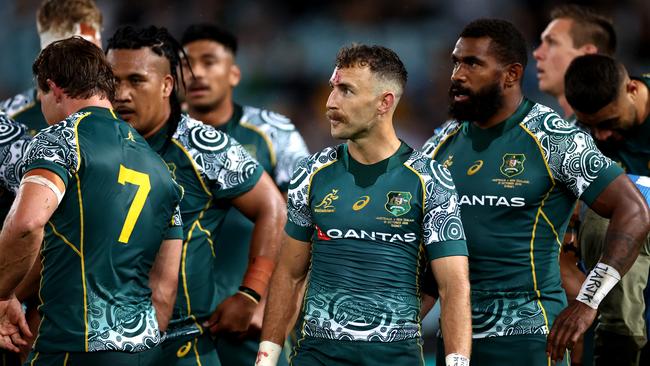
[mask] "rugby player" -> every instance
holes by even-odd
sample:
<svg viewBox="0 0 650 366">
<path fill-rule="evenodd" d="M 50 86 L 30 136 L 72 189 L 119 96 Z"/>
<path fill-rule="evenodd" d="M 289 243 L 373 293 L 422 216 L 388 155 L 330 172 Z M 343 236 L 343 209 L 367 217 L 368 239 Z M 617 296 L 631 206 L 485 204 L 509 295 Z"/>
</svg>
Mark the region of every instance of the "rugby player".
<svg viewBox="0 0 650 366">
<path fill-rule="evenodd" d="M 65 39 L 74 36 L 79 36 L 93 43 L 101 48 L 101 39 L 102 15 L 94 0 L 44 0 L 39 7 L 36 14 L 36 24 L 42 50 L 54 41 Z M 27 126 L 29 132 L 32 136 L 49 125 L 42 114 L 40 102 L 36 87 L 30 89 L 4 101 L 0 102 L 0 109 L 5 110 L 9 117 Z"/>
<path fill-rule="evenodd" d="M 0 236 L 0 298 L 12 301 L 12 308 L 21 307 L 15 298 L 15 289 L 33 265 L 39 251 L 42 258 L 42 276 L 39 290 L 42 319 L 37 340 L 28 361 L 30 365 L 89 364 L 97 365 L 154 364 L 161 340 L 170 318 L 177 287 L 177 274 L 181 257 L 182 227 L 178 205 L 182 195 L 181 187 L 174 182 L 166 166 L 138 133 L 114 114 L 111 103 L 115 92 L 115 79 L 101 49 L 81 38 L 75 37 L 53 43 L 44 49 L 34 63 L 33 69 L 40 93 L 43 114 L 52 126 L 44 130 L 29 144 L 24 161 L 26 173 Z M 22 334 L 29 335 L 23 319 L 20 327 Z"/>
<path fill-rule="evenodd" d="M 644 199 L 618 166 L 599 152 L 589 135 L 563 120 L 549 108 L 531 101 L 523 96 L 521 86 L 527 55 L 526 44 L 520 32 L 509 22 L 492 19 L 480 19 L 470 23 L 463 29 L 452 53 L 453 70 L 450 91 L 450 113 L 453 120 L 423 146 L 425 153 L 447 165 L 457 185 L 468 244 L 473 316 L 473 365 L 547 365 L 552 361 L 560 361 L 595 318 L 598 303 L 629 268 L 638 254 L 641 243 L 650 228 L 650 214 Z M 596 269 L 589 274 L 578 296 L 568 307 L 561 285 L 558 261 L 561 239 L 577 198 L 584 201 L 600 214 L 612 218 L 603 255 Z M 607 276 L 607 286 L 594 287 L 598 276 Z"/>
<path fill-rule="evenodd" d="M 238 44 L 237 39 L 231 32 L 211 24 L 195 24 L 187 28 L 182 36 L 181 41 L 189 61 L 184 72 L 187 91 L 185 98 L 190 116 L 212 126 L 236 139 L 264 169 L 273 179 L 278 188 L 285 196 L 292 173 L 298 161 L 308 155 L 308 150 L 300 134 L 288 118 L 267 110 L 236 103 L 233 99 L 233 90 L 239 83 L 241 71 L 235 60 Z M 218 303 L 237 291 L 248 262 L 249 243 L 254 225 L 236 209 L 230 209 L 216 240 L 217 293 Z M 245 341 L 228 337 L 217 337 L 217 347 L 219 356 L 223 365 L 251 365 L 256 357 L 264 305 L 262 302 L 257 308 Z"/>
<path fill-rule="evenodd" d="M 286 215 L 282 197 L 272 180 L 264 170 L 236 140 L 226 134 L 181 113 L 180 104 L 177 94 L 179 83 L 183 83 L 181 60 L 182 48 L 166 29 L 152 26 L 144 28 L 125 27 L 118 29 L 108 42 L 107 57 L 119 82 L 116 97 L 116 110 L 141 133 L 167 164 L 175 179 L 184 189 L 185 194 L 181 206 L 185 237 L 179 283 L 178 295 L 167 340 L 163 345 L 163 355 L 167 365 L 220 365 L 211 334 L 239 337 L 247 332 L 253 314 L 260 300 L 265 297 L 269 279 L 277 260 L 281 231 Z M 251 239 L 247 269 L 237 291 L 221 302 L 217 299 L 218 278 L 216 236 L 222 226 L 223 220 L 232 205 L 255 223 Z"/>
<path fill-rule="evenodd" d="M 574 110 L 578 120 L 590 129 L 601 151 L 624 168 L 628 174 L 650 177 L 650 98 L 650 75 L 630 77 L 622 64 L 611 57 L 600 55 L 581 56 L 573 60 L 565 75 L 567 100 Z M 639 256 L 628 272 L 603 301 L 599 307 L 599 321 L 595 333 L 594 361 L 596 365 L 639 365 L 640 349 L 647 343 L 646 325 L 644 318 L 646 306 L 642 292 L 648 281 L 648 272 L 650 268 L 650 237 L 646 239 Z M 606 239 L 608 220 L 588 211 L 580 234 L 584 260 L 588 268 L 595 266 Z"/>
<path fill-rule="evenodd" d="M 309 280 L 302 309 L 302 338 L 297 342 L 291 365 L 373 365 L 389 363 L 393 365 L 424 365 L 419 314 L 421 293 L 419 285 L 423 268 L 430 265 L 438 284 L 442 309 L 442 330 L 450 340 L 445 349 L 448 365 L 469 365 L 471 328 L 466 246 L 454 184 L 445 168 L 402 142 L 395 134 L 392 117 L 406 85 L 407 72 L 396 53 L 381 46 L 353 45 L 339 50 L 330 84 L 332 88 L 327 104 L 327 113 L 333 137 L 347 142 L 338 146 L 329 147 L 301 162 L 291 182 L 288 196 L 288 223 L 278 266 L 273 275 L 256 365 L 275 365 L 285 337 L 286 326 L 295 311 L 295 301 L 309 270 Z"/>
</svg>

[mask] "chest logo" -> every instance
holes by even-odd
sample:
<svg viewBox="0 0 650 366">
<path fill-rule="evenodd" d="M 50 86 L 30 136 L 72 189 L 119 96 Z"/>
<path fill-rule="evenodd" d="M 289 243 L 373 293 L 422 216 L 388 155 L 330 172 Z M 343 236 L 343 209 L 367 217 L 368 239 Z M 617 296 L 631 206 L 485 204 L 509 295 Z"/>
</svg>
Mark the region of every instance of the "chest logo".
<svg viewBox="0 0 650 366">
<path fill-rule="evenodd" d="M 524 170 L 524 163 L 526 159 L 524 154 L 505 154 L 503 157 L 503 162 L 500 168 L 500 172 L 504 175 L 509 178 L 521 174 Z"/>
<path fill-rule="evenodd" d="M 444 161 L 442 165 L 446 168 L 448 168 L 453 165 L 453 155 L 449 155 L 445 161 Z"/>
<path fill-rule="evenodd" d="M 387 193 L 387 201 L 385 205 L 385 209 L 394 216 L 398 217 L 403 215 L 409 212 L 411 208 L 410 201 L 412 197 L 411 192 L 391 191 Z"/>
<path fill-rule="evenodd" d="M 370 197 L 368 196 L 363 196 L 358 200 L 356 201 L 352 207 L 352 208 L 354 211 L 358 211 L 364 208 L 370 201 Z"/>
<path fill-rule="evenodd" d="M 326 195 L 318 205 L 314 207 L 314 211 L 321 213 L 323 212 L 328 213 L 335 212 L 335 208 L 332 202 L 339 198 L 338 193 L 338 189 L 332 189 L 332 191 Z"/>
<path fill-rule="evenodd" d="M 471 176 L 477 173 L 482 167 L 484 163 L 483 160 L 476 160 L 473 165 L 468 168 L 467 173 L 468 176 Z"/>
</svg>

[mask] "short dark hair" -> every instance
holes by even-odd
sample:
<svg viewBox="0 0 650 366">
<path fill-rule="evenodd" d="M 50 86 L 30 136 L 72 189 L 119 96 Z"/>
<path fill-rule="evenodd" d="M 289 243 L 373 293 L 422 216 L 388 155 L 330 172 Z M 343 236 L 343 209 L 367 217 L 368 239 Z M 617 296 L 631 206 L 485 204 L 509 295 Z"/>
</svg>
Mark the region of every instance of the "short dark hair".
<svg viewBox="0 0 650 366">
<path fill-rule="evenodd" d="M 74 31 L 74 25 L 77 23 L 86 23 L 95 27 L 97 31 L 101 30 L 102 22 L 102 15 L 94 0 L 44 0 L 41 4 L 37 11 L 37 25 L 39 33 L 53 29 L 59 33 L 70 33 Z"/>
<path fill-rule="evenodd" d="M 49 92 L 48 79 L 52 81 L 63 90 L 68 97 L 76 99 L 87 99 L 93 96 L 100 96 L 114 101 L 116 86 L 116 81 L 110 65 L 107 61 L 102 50 L 94 44 L 79 37 L 73 37 L 55 42 L 43 49 L 33 64 L 32 70 L 40 89 L 45 92 Z"/>
<path fill-rule="evenodd" d="M 595 54 L 579 56 L 573 60 L 569 66 L 565 75 L 565 93 L 567 100 L 574 110 L 584 113 L 595 113 L 615 100 L 618 96 L 627 73 L 623 64 L 608 55 Z"/>
<path fill-rule="evenodd" d="M 577 48 L 589 43 L 593 44 L 598 48 L 598 52 L 612 56 L 616 52 L 617 39 L 612 20 L 610 18 L 600 14 L 590 7 L 573 4 L 566 4 L 555 7 L 551 12 L 551 19 L 569 18 L 573 21 L 570 31 L 573 46 Z"/>
<path fill-rule="evenodd" d="M 397 54 L 391 49 L 381 46 L 376 45 L 370 46 L 362 44 L 353 44 L 341 48 L 337 54 L 335 67 L 339 68 L 358 67 L 369 67 L 370 71 L 384 79 L 397 82 L 403 91 L 407 81 L 408 74 L 404 65 Z"/>
<path fill-rule="evenodd" d="M 192 42 L 199 40 L 209 40 L 214 41 L 222 45 L 234 55 L 236 54 L 238 47 L 238 42 L 236 37 L 229 31 L 216 25 L 207 23 L 203 23 L 199 24 L 194 24 L 189 26 L 183 33 L 181 40 L 181 44 L 184 46 Z"/>
<path fill-rule="evenodd" d="M 148 48 L 154 53 L 167 59 L 169 63 L 171 73 L 174 79 L 174 85 L 170 98 L 171 114 L 169 120 L 173 125 L 177 124 L 181 117 L 182 112 L 178 93 L 179 81 L 184 88 L 183 70 L 181 64 L 183 60 L 186 56 L 180 44 L 170 33 L 166 28 L 151 25 L 143 28 L 136 28 L 132 26 L 124 26 L 118 29 L 115 33 L 108 41 L 106 50 L 107 54 L 111 49 L 122 49 L 135 50 L 143 48 Z M 171 130 L 175 130 L 176 126 L 172 126 Z"/>
<path fill-rule="evenodd" d="M 490 48 L 498 61 L 505 65 L 515 63 L 520 63 L 525 68 L 527 64 L 527 47 L 525 39 L 519 30 L 511 23 L 507 21 L 498 19 L 488 19 L 484 18 L 475 20 L 466 25 L 460 34 L 460 38 L 478 38 L 487 37 L 491 39 Z"/>
</svg>

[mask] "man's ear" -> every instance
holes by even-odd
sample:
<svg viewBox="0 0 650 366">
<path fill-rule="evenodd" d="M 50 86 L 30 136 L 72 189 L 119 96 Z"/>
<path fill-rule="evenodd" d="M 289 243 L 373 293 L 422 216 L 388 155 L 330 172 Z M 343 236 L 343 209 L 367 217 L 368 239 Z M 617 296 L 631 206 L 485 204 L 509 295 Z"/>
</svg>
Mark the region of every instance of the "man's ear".
<svg viewBox="0 0 650 366">
<path fill-rule="evenodd" d="M 506 66 L 504 73 L 505 73 L 504 84 L 504 88 L 509 88 L 520 84 L 521 78 L 523 77 L 524 67 L 519 63 L 513 63 Z"/>
<path fill-rule="evenodd" d="M 163 83 L 163 96 L 166 97 L 170 97 L 171 94 L 174 86 L 174 77 L 168 74 L 164 76 Z"/>
<path fill-rule="evenodd" d="M 380 115 L 386 114 L 388 112 L 393 108 L 395 104 L 397 99 L 394 93 L 395 92 L 388 92 L 388 91 L 382 93 L 377 110 Z"/>
<path fill-rule="evenodd" d="M 48 87 L 52 92 L 55 97 L 56 102 L 59 104 L 65 95 L 63 89 L 56 85 L 51 79 L 47 79 L 46 82 L 48 86 Z"/>
<path fill-rule="evenodd" d="M 230 67 L 229 77 L 229 81 L 231 88 L 232 88 L 236 87 L 239 83 L 241 79 L 241 71 L 237 64 L 233 63 Z"/>
</svg>

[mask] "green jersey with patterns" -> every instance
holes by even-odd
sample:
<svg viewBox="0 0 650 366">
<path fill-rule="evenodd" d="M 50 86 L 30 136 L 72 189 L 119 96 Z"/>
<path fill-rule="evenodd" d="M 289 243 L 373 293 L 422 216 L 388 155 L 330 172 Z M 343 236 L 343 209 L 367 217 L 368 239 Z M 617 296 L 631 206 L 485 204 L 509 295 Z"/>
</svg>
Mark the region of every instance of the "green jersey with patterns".
<svg viewBox="0 0 650 366">
<path fill-rule="evenodd" d="M 558 258 L 563 236 L 577 198 L 590 205 L 607 185 L 623 171 L 598 150 L 590 136 L 562 119 L 548 107 L 524 99 L 514 114 L 500 124 L 487 129 L 481 129 L 472 123 L 454 121 L 424 144 L 423 150 L 426 154 L 442 162 L 450 171 L 457 187 L 469 253 L 474 338 L 531 334 L 545 335 L 557 315 L 566 305 L 566 298 L 561 286 Z"/>
<path fill-rule="evenodd" d="M 37 97 L 37 92 L 35 88 L 33 88 L 6 100 L 0 102 L 0 109 L 4 111 L 11 118 L 20 123 L 24 124 L 27 128 L 30 135 L 33 136 L 43 129 L 49 126 L 42 113 L 41 108 L 41 104 Z"/>
<path fill-rule="evenodd" d="M 397 152 L 382 163 L 364 166 L 351 159 L 346 144 L 328 148 L 302 161 L 294 174 L 288 194 L 288 220 L 285 231 L 294 239 L 312 243 L 311 264 L 308 286 L 303 307 L 304 318 L 302 336 L 328 339 L 379 342 L 392 342 L 420 337 L 420 280 L 423 263 L 446 256 L 466 256 L 467 251 L 456 191 L 449 172 L 438 163 L 402 143 Z M 382 167 L 379 173 L 371 170 Z"/>
<path fill-rule="evenodd" d="M 183 223 L 184 240 L 177 296 L 171 326 L 198 328 L 198 323 L 209 316 L 217 307 L 217 289 L 218 269 L 215 264 L 215 242 L 216 236 L 231 205 L 230 200 L 247 192 L 253 188 L 261 176 L 263 169 L 237 141 L 223 133 L 186 115 L 182 115 L 177 128 L 170 137 L 169 124 L 147 140 L 149 144 L 160 154 L 167 164 L 175 180 L 184 188 L 184 197 L 180 206 Z"/>
<path fill-rule="evenodd" d="M 229 121 L 218 128 L 237 140 L 264 169 L 274 180 L 279 189 L 283 192 L 287 191 L 289 182 L 297 162 L 309 155 L 307 148 L 301 136 L 289 119 L 283 116 L 269 111 L 248 106 L 242 106 L 235 104 L 233 115 Z M 231 208 L 217 237 L 216 244 L 216 264 L 219 274 L 217 281 L 218 298 L 220 302 L 237 292 L 248 264 L 248 256 L 254 224 L 236 209 Z"/>
<path fill-rule="evenodd" d="M 28 134 L 25 126 L 14 121 L 5 114 L 4 112 L 0 111 L 0 220 L 3 222 L 10 208 L 20 183 L 24 166 L 24 158 L 25 151 L 32 137 Z"/>
<path fill-rule="evenodd" d="M 606 141 L 596 141 L 597 145 L 602 152 L 622 166 L 627 173 L 645 176 L 650 176 L 650 115 L 641 124 L 623 133 L 624 137 L 623 141 L 619 143 Z M 645 74 L 641 77 L 632 77 L 644 83 L 650 95 L 650 74 Z"/>
<path fill-rule="evenodd" d="M 165 164 L 140 135 L 125 122 L 116 118 L 112 110 L 90 106 L 71 115 L 67 119 L 40 132 L 28 146 L 25 160 L 26 172 L 36 169 L 46 169 L 58 175 L 67 187 L 63 199 L 45 227 L 45 236 L 42 248 L 42 276 L 39 292 L 42 319 L 34 349 L 39 352 L 85 352 L 108 351 L 140 352 L 156 346 L 161 340 L 149 285 L 149 274 L 163 239 L 182 239 L 182 224 L 178 207 L 183 191 L 173 180 Z"/>
</svg>

